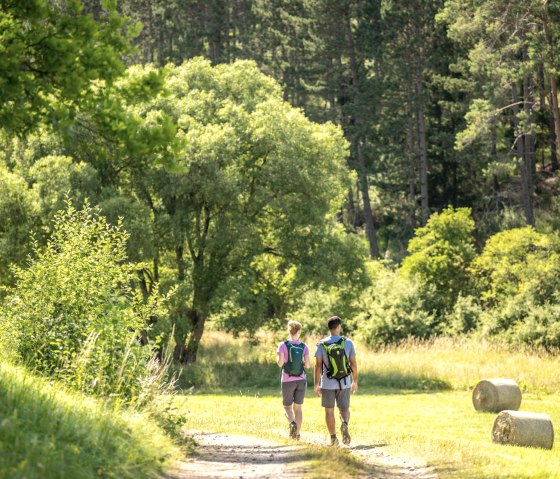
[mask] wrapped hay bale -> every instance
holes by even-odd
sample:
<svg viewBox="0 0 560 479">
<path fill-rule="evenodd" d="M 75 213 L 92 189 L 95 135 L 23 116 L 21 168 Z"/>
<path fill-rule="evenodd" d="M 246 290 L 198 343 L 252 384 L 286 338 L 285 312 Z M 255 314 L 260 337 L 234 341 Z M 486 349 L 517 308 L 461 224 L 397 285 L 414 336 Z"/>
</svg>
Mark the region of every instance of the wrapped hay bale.
<svg viewBox="0 0 560 479">
<path fill-rule="evenodd" d="M 521 392 L 519 387 L 516 382 L 510 379 L 498 378 L 480 381 L 473 390 L 472 397 L 473 404 L 476 410 L 495 412 L 499 412 L 505 410 L 518 410 L 521 403 Z"/>
<path fill-rule="evenodd" d="M 553 445 L 554 435 L 553 426 L 550 417 L 546 414 L 521 411 L 510 411 L 506 410 L 499 413 L 494 422 L 492 433 L 492 440 L 497 443 L 551 449 Z"/>
</svg>

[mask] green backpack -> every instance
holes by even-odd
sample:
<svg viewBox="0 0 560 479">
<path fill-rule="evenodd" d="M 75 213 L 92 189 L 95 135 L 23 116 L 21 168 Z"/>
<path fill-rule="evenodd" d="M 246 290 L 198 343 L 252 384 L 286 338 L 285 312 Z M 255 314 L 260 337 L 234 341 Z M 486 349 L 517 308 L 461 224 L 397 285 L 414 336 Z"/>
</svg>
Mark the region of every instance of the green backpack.
<svg viewBox="0 0 560 479">
<path fill-rule="evenodd" d="M 285 340 L 285 344 L 288 351 L 288 360 L 283 364 L 283 369 L 288 375 L 293 376 L 301 376 L 304 371 L 303 359 L 304 355 L 305 343 L 295 344 Z"/>
<path fill-rule="evenodd" d="M 345 378 L 351 374 L 352 370 L 350 366 L 348 358 L 345 351 L 344 344 L 345 338 L 341 337 L 339 340 L 333 343 L 327 343 L 322 341 L 318 344 L 322 344 L 327 354 L 328 360 L 328 364 L 324 364 L 327 372 L 327 377 L 329 378 L 338 380 L 340 388 L 341 386 L 341 380 Z"/>
</svg>

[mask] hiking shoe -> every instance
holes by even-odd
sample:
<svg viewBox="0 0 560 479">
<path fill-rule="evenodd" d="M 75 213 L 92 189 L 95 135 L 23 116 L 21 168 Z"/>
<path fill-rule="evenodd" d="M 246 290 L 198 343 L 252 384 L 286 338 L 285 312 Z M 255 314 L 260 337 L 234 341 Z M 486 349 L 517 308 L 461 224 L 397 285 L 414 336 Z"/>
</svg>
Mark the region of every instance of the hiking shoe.
<svg viewBox="0 0 560 479">
<path fill-rule="evenodd" d="M 331 446 L 334 447 L 338 447 L 339 445 L 339 441 L 337 437 L 336 438 L 336 434 L 335 436 L 331 436 Z"/>
<path fill-rule="evenodd" d="M 348 423 L 344 420 L 341 425 L 342 440 L 344 445 L 349 445 L 351 441 L 351 438 L 349 434 L 348 427 Z"/>
<path fill-rule="evenodd" d="M 293 421 L 290 423 L 289 430 L 289 437 L 293 439 L 296 439 L 297 429 L 297 425 L 295 421 Z"/>
<path fill-rule="evenodd" d="M 300 439 L 300 434 L 297 434 L 295 438 L 295 440 L 299 441 Z"/>
</svg>

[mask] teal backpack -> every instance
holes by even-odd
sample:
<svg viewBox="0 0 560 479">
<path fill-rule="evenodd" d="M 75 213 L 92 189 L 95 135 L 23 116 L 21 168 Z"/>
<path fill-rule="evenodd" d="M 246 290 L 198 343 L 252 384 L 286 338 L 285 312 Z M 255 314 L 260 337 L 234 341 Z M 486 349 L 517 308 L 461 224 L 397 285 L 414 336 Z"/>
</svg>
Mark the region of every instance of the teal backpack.
<svg viewBox="0 0 560 479">
<path fill-rule="evenodd" d="M 288 355 L 287 362 L 284 363 L 283 368 L 287 375 L 294 376 L 301 376 L 304 371 L 304 355 L 305 343 L 295 344 L 288 341 L 284 342 L 288 351 Z"/>
<path fill-rule="evenodd" d="M 350 375 L 352 371 L 345 351 L 344 344 L 345 338 L 341 337 L 339 340 L 333 343 L 327 343 L 322 341 L 318 344 L 322 344 L 327 354 L 328 360 L 328 364 L 324 364 L 326 369 L 328 378 L 335 379 L 339 382 L 339 386 L 341 387 L 341 381 Z"/>
</svg>

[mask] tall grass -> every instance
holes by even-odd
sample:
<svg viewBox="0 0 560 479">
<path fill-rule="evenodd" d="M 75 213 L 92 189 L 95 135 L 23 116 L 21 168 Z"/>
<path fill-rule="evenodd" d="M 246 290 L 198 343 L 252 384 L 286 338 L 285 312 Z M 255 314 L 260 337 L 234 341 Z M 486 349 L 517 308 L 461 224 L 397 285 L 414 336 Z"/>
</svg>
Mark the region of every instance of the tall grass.
<svg viewBox="0 0 560 479">
<path fill-rule="evenodd" d="M 428 341 L 409 340 L 395 346 L 372 350 L 357 341 L 356 346 L 360 378 L 360 389 L 371 393 L 381 389 L 420 391 L 469 390 L 481 379 L 492 377 L 508 377 L 516 380 L 524 391 L 541 392 L 560 392 L 559 356 L 548 352 L 519 348 L 511 349 L 503 345 L 466 339 L 440 338 Z M 253 340 L 234 339 L 225 333 L 210 331 L 204 336 L 197 362 L 182 369 L 180 384 L 183 389 L 192 388 L 207 391 L 236 388 L 254 389 L 275 387 L 279 385 L 280 372 L 275 362 L 277 344 L 283 339 L 282 335 L 261 333 Z M 314 336 L 301 339 L 307 343 L 313 357 L 316 344 L 320 338 Z M 312 382 L 312 374 L 308 374 L 308 381 Z"/>
<path fill-rule="evenodd" d="M 178 451 L 169 439 L 147 415 L 128 413 L 108 407 L 100 401 L 88 398 L 79 393 L 71 393 L 19 369 L 0 364 L 0 478 L 13 479 L 47 479 L 64 478 L 81 479 L 104 478 L 155 478 L 159 476 L 164 463 L 174 458 Z"/>
</svg>

